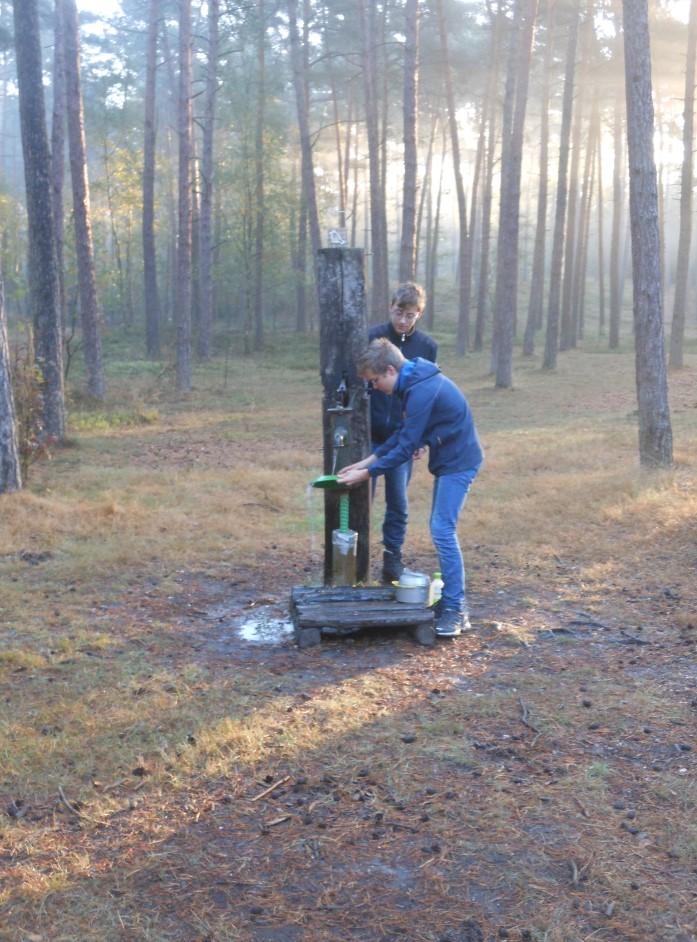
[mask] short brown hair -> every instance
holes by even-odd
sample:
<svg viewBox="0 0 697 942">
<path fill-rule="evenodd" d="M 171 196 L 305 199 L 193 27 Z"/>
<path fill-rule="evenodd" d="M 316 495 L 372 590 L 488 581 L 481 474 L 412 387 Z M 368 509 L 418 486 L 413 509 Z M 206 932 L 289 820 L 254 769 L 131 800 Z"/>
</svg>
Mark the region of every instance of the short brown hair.
<svg viewBox="0 0 697 942">
<path fill-rule="evenodd" d="M 361 376 L 369 372 L 383 376 L 391 365 L 399 373 L 406 359 L 400 350 L 386 338 L 375 338 L 357 359 L 357 371 Z"/>
<path fill-rule="evenodd" d="M 426 303 L 426 293 L 424 289 L 420 284 L 413 282 L 405 282 L 398 285 L 392 296 L 391 305 L 401 308 L 413 305 L 417 306 L 420 312 L 424 310 Z"/>
</svg>

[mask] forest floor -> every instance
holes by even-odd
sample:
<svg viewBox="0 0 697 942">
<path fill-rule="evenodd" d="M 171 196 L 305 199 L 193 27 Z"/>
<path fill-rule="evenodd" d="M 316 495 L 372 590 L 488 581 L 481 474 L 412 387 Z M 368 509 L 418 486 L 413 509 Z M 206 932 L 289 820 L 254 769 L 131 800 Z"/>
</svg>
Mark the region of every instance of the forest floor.
<svg viewBox="0 0 697 942">
<path fill-rule="evenodd" d="M 460 522 L 475 632 L 430 648 L 419 647 L 403 632 L 372 632 L 298 651 L 288 627 L 288 599 L 293 585 L 319 583 L 322 558 L 321 500 L 306 485 L 320 470 L 320 389 L 314 345 L 284 338 L 267 354 L 199 367 L 192 396 L 176 400 L 171 396 L 172 373 L 136 359 L 126 345 L 110 344 L 110 402 L 99 410 L 77 399 L 71 405 L 71 445 L 32 469 L 27 489 L 0 504 L 0 939 L 4 942 L 228 942 L 389 942 L 484 942 L 501 939 L 536 942 L 689 942 L 697 937 L 697 350 L 670 380 L 676 466 L 669 474 L 639 472 L 632 353 L 595 350 L 564 354 L 554 375 L 518 360 L 514 391 L 494 391 L 482 356 L 443 363 L 470 398 L 488 458 Z M 407 555 L 411 567 L 431 572 L 436 564 L 426 530 L 431 480 L 425 467 L 416 467 Z M 379 565 L 380 496 L 374 508 L 373 573 Z"/>
</svg>

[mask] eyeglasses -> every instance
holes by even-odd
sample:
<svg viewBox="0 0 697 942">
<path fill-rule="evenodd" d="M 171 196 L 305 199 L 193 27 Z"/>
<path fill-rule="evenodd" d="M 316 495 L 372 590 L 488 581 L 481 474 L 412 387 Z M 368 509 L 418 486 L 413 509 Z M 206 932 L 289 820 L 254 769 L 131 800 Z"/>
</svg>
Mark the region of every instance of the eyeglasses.
<svg viewBox="0 0 697 942">
<path fill-rule="evenodd" d="M 393 309 L 392 314 L 395 320 L 403 321 L 409 323 L 415 323 L 419 317 L 421 313 L 408 313 L 404 312 L 399 309 Z"/>
</svg>

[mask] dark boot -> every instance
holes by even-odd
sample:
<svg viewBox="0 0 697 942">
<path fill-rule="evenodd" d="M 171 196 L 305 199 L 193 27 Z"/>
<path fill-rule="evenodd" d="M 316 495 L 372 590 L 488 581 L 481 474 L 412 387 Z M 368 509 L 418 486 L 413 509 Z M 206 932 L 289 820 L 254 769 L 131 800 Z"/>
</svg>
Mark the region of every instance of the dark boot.
<svg viewBox="0 0 697 942">
<path fill-rule="evenodd" d="M 394 581 L 398 581 L 405 568 L 399 551 L 393 551 L 385 549 L 383 555 L 382 583 L 389 585 Z"/>
</svg>

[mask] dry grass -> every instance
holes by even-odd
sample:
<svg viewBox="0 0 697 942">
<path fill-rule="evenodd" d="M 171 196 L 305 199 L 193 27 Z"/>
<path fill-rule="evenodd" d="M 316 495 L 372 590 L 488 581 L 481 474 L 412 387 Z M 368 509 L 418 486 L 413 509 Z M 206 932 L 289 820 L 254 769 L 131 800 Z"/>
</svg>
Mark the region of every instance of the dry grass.
<svg viewBox="0 0 697 942">
<path fill-rule="evenodd" d="M 73 445 L 36 469 L 27 490 L 0 504 L 0 682 L 5 710 L 0 717 L 0 940 L 155 940 L 161 942 L 356 939 L 366 941 L 470 939 L 462 923 L 469 918 L 488 938 L 569 942 L 584 939 L 683 942 L 695 937 L 693 882 L 697 844 L 693 733 L 696 676 L 690 659 L 697 630 L 697 592 L 694 584 L 697 451 L 694 363 L 671 379 L 677 462 L 671 473 L 647 476 L 638 469 L 631 355 L 568 353 L 553 376 L 521 363 L 515 392 L 496 392 L 484 375 L 484 359 L 444 363 L 469 392 L 488 456 L 463 516 L 461 531 L 479 629 L 475 637 L 427 651 L 392 637 L 331 644 L 310 652 L 226 645 L 216 606 L 240 611 L 268 595 L 282 606 L 291 585 L 320 579 L 321 503 L 305 489 L 319 469 L 319 387 L 314 350 L 284 344 L 275 356 L 229 361 L 200 371 L 191 399 L 169 400 L 164 378 L 123 360 L 111 383 L 112 404 L 99 412 L 73 409 Z M 411 487 L 410 557 L 423 569 L 435 566 L 427 532 L 431 479 L 419 465 Z"/>
</svg>

